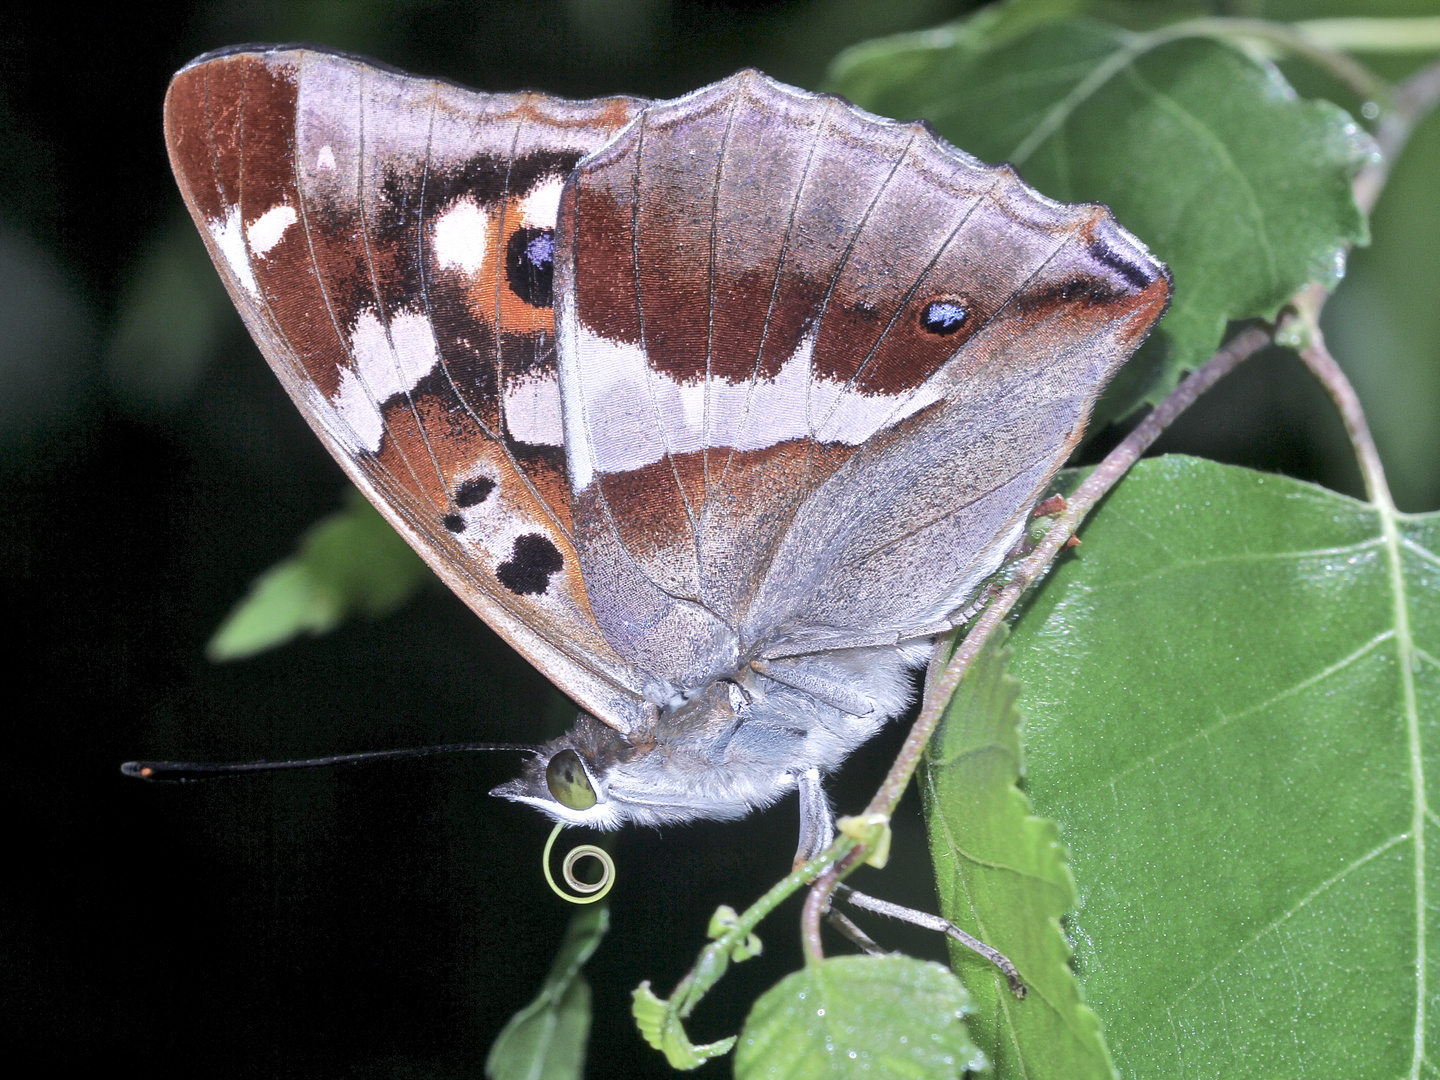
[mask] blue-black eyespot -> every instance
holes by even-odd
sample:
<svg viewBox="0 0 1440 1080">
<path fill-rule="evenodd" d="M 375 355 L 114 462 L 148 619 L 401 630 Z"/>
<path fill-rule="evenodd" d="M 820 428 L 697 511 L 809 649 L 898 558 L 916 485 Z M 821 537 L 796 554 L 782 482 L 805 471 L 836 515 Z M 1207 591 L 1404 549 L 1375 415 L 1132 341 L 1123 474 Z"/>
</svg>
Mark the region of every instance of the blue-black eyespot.
<svg viewBox="0 0 1440 1080">
<path fill-rule="evenodd" d="M 509 285 L 513 293 L 526 303 L 536 307 L 552 307 L 554 239 L 553 229 L 519 228 L 508 239 L 506 255 L 506 272 Z"/>
<path fill-rule="evenodd" d="M 959 300 L 946 298 L 932 301 L 926 305 L 921 314 L 921 323 L 925 330 L 938 336 L 947 336 L 958 331 L 967 319 L 967 311 Z"/>
<path fill-rule="evenodd" d="M 546 766 L 546 782 L 551 795 L 562 805 L 573 810 L 582 811 L 593 807 L 597 801 L 597 796 L 578 753 L 572 749 L 565 749 L 555 754 Z"/>
</svg>

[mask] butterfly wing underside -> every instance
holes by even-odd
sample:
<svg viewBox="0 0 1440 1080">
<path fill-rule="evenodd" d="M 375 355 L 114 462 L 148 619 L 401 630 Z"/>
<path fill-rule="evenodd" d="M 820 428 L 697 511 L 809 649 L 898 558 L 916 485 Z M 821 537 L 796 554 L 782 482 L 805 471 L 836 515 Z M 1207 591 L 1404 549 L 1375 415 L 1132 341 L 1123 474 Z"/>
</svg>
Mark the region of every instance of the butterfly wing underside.
<svg viewBox="0 0 1440 1080">
<path fill-rule="evenodd" d="M 181 190 L 238 309 L 284 387 L 349 476 L 457 594 L 584 708 L 624 732 L 644 724 L 654 710 L 642 697 L 646 675 L 610 648 L 593 617 L 576 554 L 566 478 L 552 307 L 553 226 L 562 185 L 576 162 L 630 120 L 641 104 L 625 97 L 573 103 L 535 94 L 480 94 L 440 82 L 402 76 L 339 55 L 284 48 L 204 57 L 177 74 L 166 100 L 166 140 Z"/>
<path fill-rule="evenodd" d="M 580 163 L 565 192 L 557 234 L 558 329 L 577 542 L 598 621 L 619 651 L 645 668 L 702 680 L 743 654 L 893 639 L 943 620 L 998 566 L 1034 502 L 1080 437 L 1096 395 L 1166 307 L 1169 285 L 1165 270 L 1098 205 L 1058 205 L 1030 189 L 1007 167 L 988 167 L 944 144 L 923 126 L 880 120 L 834 97 L 808 94 L 746 71 L 678 100 L 654 104 L 611 143 Z"/>
</svg>

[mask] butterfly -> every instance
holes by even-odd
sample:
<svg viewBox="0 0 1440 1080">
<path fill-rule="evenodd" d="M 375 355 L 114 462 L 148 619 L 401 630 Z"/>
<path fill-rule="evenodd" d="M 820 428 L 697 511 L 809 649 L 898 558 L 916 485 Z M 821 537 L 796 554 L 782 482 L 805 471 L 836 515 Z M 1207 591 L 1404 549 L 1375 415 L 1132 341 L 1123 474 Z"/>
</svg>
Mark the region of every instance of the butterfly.
<svg viewBox="0 0 1440 1080">
<path fill-rule="evenodd" d="M 581 707 L 575 726 L 494 792 L 569 823 L 599 827 L 737 818 L 799 790 L 802 857 L 832 835 L 823 779 L 914 698 L 914 674 L 1020 538 L 1030 511 L 1081 436 L 1097 395 L 1167 307 L 1170 275 L 1101 205 L 1062 205 L 943 142 L 924 124 L 892 122 L 747 70 L 675 100 L 564 100 L 537 93 L 481 93 L 334 53 L 280 46 L 233 49 L 203 56 L 176 74 L 165 102 L 166 143 L 184 199 L 249 330 L 295 404 L 353 482 L 467 605 Z"/>
</svg>

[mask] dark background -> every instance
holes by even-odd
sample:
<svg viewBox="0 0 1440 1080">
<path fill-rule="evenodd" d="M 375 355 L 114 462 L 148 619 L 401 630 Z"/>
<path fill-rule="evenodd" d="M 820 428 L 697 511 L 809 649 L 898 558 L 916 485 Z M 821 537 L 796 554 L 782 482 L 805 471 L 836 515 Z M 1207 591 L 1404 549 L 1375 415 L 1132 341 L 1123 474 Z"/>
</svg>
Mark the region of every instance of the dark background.
<svg viewBox="0 0 1440 1080">
<path fill-rule="evenodd" d="M 164 159 L 159 111 L 169 73 L 201 51 L 246 40 L 311 40 L 491 90 L 531 87 L 579 97 L 620 91 L 670 97 L 751 64 L 798 85 L 819 87 L 828 60 L 850 41 L 941 22 L 969 5 L 945 0 L 703 3 L 686 0 L 171 2 L 102 6 L 83 20 L 59 3 L 11 5 L 0 42 L 0 581 L 10 637 L 3 816 L 8 850 L 0 897 L 0 1034 L 9 1062 L 101 1070 L 125 1061 L 156 1075 L 474 1077 L 499 1026 L 537 990 L 571 910 L 545 889 L 537 862 L 548 826 L 533 812 L 486 797 L 515 761 L 467 757 L 160 788 L 122 780 L 116 766 L 132 756 L 225 759 L 295 756 L 472 739 L 534 740 L 570 718 L 562 698 L 439 586 L 397 612 L 237 664 L 209 665 L 202 646 L 257 573 L 292 551 L 296 536 L 339 504 L 344 480 L 282 393 L 233 314 L 180 205 Z M 1330 338 L 1364 395 L 1403 509 L 1440 505 L 1440 200 L 1440 129 L 1432 119 L 1401 168 L 1375 222 L 1376 246 L 1359 254 L 1330 311 Z M 669 1075 L 661 1057 L 643 1046 L 628 1016 L 630 990 L 645 977 L 666 994 L 702 946 L 707 916 L 722 901 L 742 908 L 787 870 L 796 832 L 793 801 L 746 823 L 620 834 L 612 932 L 589 967 L 596 1005 L 590 1076 Z M 1166 446 L 1357 490 L 1339 426 L 1295 362 L 1278 353 L 1257 359 L 1167 435 Z M 760 928 L 767 954 L 733 970 L 691 1027 L 698 1040 L 733 1033 L 756 994 L 800 963 L 793 903 Z M 934 905 L 914 799 L 897 830 L 897 858 L 872 889 L 897 900 Z M 837 792 L 842 811 L 862 805 L 898 742 L 898 726 L 849 765 Z M 1351 12 L 1356 4 L 1230 4 L 1285 16 Z M 939 942 L 874 925 L 883 943 L 940 959 Z M 1377 13 L 1436 13 L 1434 3 L 1371 4 Z"/>
</svg>

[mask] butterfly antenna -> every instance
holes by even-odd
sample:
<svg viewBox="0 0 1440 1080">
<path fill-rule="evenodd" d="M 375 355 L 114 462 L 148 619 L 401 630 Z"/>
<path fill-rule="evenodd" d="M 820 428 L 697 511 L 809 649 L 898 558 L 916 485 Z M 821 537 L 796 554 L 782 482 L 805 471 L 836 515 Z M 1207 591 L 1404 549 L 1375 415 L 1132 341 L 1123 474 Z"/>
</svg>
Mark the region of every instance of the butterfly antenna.
<svg viewBox="0 0 1440 1080">
<path fill-rule="evenodd" d="M 541 747 L 523 744 L 462 743 L 334 755 L 293 760 L 214 763 L 151 761 L 131 761 L 121 764 L 121 772 L 126 776 L 153 782 L 187 782 L 239 774 L 315 768 L 429 756 L 444 753 L 487 751 L 517 751 L 534 754 L 541 753 Z"/>
</svg>

